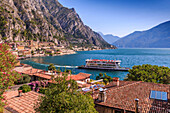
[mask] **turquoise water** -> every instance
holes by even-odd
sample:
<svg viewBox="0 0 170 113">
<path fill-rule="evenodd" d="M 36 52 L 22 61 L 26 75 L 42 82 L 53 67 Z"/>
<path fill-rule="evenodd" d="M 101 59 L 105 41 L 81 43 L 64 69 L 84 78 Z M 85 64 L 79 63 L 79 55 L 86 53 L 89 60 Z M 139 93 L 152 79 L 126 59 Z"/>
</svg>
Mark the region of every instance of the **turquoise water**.
<svg viewBox="0 0 170 113">
<path fill-rule="evenodd" d="M 57 68 L 61 67 L 59 68 L 63 71 L 66 69 L 71 69 L 73 74 L 76 74 L 80 72 L 88 73 L 92 74 L 91 79 L 95 79 L 96 76 L 101 72 L 101 73 L 105 73 L 110 76 L 113 77 L 119 77 L 122 81 L 128 73 L 129 72 L 115 71 L 96 70 L 78 69 L 77 66 L 84 65 L 86 59 L 102 59 L 115 60 L 115 59 L 123 61 L 121 63 L 122 68 L 123 67 L 128 67 L 133 68 L 131 67 L 135 65 L 150 64 L 154 65 L 165 66 L 170 67 L 170 48 L 159 49 L 155 48 L 157 49 L 123 49 L 105 50 L 87 51 L 83 51 L 77 52 L 77 54 L 68 55 L 60 56 L 51 56 L 43 57 L 31 58 L 26 60 L 22 60 L 21 62 L 32 66 L 35 68 L 46 70 L 47 70 L 48 64 L 50 63 L 54 63 L 56 67 Z"/>
</svg>

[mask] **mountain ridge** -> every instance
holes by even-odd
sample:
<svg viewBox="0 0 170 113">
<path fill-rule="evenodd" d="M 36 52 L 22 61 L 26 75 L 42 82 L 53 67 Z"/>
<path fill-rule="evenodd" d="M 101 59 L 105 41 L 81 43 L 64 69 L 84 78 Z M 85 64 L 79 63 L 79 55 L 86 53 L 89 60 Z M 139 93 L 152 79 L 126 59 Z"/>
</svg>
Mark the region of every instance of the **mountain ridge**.
<svg viewBox="0 0 170 113">
<path fill-rule="evenodd" d="M 165 21 L 167 22 L 164 22 L 147 30 L 143 31 L 136 31 L 128 35 L 123 37 L 117 41 L 112 44 L 116 45 L 117 47 L 128 48 L 170 48 L 170 21 Z"/>
<path fill-rule="evenodd" d="M 60 44 L 71 46 L 75 45 L 80 46 L 92 46 L 107 47 L 111 47 L 111 45 L 106 42 L 99 34 L 95 32 L 89 27 L 85 25 L 79 16 L 76 12 L 74 8 L 68 9 L 70 8 L 64 7 L 57 1 L 59 0 L 0 0 L 0 22 L 1 26 L 0 30 L 2 30 L 0 33 L 0 40 L 5 39 L 8 41 L 22 41 L 31 40 L 44 42 L 49 41 L 56 42 L 54 43 Z"/>
<path fill-rule="evenodd" d="M 108 34 L 104 35 L 102 32 L 98 32 L 104 40 L 110 44 L 111 44 L 118 40 L 119 38 L 120 40 L 120 37 L 112 35 L 113 34 Z"/>
</svg>

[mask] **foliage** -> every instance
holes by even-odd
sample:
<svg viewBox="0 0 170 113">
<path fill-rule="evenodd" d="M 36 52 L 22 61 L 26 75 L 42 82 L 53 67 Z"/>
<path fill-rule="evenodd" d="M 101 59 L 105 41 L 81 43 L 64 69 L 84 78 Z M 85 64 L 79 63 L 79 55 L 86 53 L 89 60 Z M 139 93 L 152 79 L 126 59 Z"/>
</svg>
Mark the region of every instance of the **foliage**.
<svg viewBox="0 0 170 113">
<path fill-rule="evenodd" d="M 141 65 L 133 66 L 132 69 L 129 70 L 129 74 L 128 74 L 126 79 L 125 77 L 125 80 L 132 81 L 139 81 L 150 82 L 157 83 L 170 84 L 170 68 L 161 66 L 146 64 Z"/>
<path fill-rule="evenodd" d="M 2 36 L 3 38 L 4 36 L 3 40 L 6 40 L 5 34 L 5 30 L 7 27 L 7 20 L 2 14 L 0 17 L 0 33 Z"/>
<path fill-rule="evenodd" d="M 31 88 L 32 90 L 37 91 L 41 89 L 42 88 L 44 88 L 48 86 L 48 81 L 34 81 L 28 84 Z"/>
<path fill-rule="evenodd" d="M 35 106 L 35 108 L 37 112 L 46 113 L 96 113 L 96 111 L 94 107 L 94 103 L 92 98 L 90 95 L 86 94 L 81 94 L 81 93 L 77 91 L 78 86 L 76 82 L 77 81 L 71 80 L 67 81 L 67 75 L 63 75 L 62 77 L 58 77 L 54 80 L 52 81 L 56 83 L 55 84 L 51 84 L 47 90 L 46 89 L 45 96 L 42 96 L 40 100 L 39 107 Z"/>
<path fill-rule="evenodd" d="M 71 73 L 71 70 L 69 69 L 66 70 L 67 73 Z"/>
<path fill-rule="evenodd" d="M 18 90 L 22 90 L 23 94 L 24 93 L 31 91 L 31 87 L 28 85 L 25 84 L 21 86 L 21 88 L 20 86 Z"/>
<path fill-rule="evenodd" d="M 6 37 L 2 37 L 2 40 L 6 40 L 8 38 Z"/>
<path fill-rule="evenodd" d="M 9 86 L 13 85 L 15 81 L 17 81 L 21 76 L 15 71 L 13 71 L 14 68 L 17 63 L 16 57 L 13 55 L 12 54 L 9 50 L 9 46 L 6 44 L 0 44 L 0 106 L 2 106 L 2 102 L 3 98 L 2 94 L 6 91 L 5 90 L 9 88 Z"/>
<path fill-rule="evenodd" d="M 48 67 L 48 70 L 53 71 L 57 70 L 56 69 L 56 66 L 55 68 L 54 64 L 51 63 Z"/>
<path fill-rule="evenodd" d="M 34 51 L 32 49 L 31 54 L 34 55 Z"/>
<path fill-rule="evenodd" d="M 104 77 L 102 73 L 99 73 L 99 76 L 96 76 L 96 80 L 103 79 L 103 82 L 106 84 L 113 81 L 113 79 L 109 76 L 105 74 L 107 73 L 104 73 Z"/>
<path fill-rule="evenodd" d="M 26 74 L 22 74 L 22 78 L 20 79 L 16 82 L 14 83 L 16 84 L 20 84 L 29 83 L 31 79 L 31 77 L 30 76 Z"/>
<path fill-rule="evenodd" d="M 3 113 L 3 108 L 4 107 L 0 106 L 0 113 Z"/>
<path fill-rule="evenodd" d="M 39 93 L 45 94 L 45 93 L 47 90 L 47 88 L 42 88 L 42 86 L 39 90 Z"/>
<path fill-rule="evenodd" d="M 60 73 L 61 72 L 60 67 L 58 67 L 57 72 L 58 73 Z"/>
</svg>

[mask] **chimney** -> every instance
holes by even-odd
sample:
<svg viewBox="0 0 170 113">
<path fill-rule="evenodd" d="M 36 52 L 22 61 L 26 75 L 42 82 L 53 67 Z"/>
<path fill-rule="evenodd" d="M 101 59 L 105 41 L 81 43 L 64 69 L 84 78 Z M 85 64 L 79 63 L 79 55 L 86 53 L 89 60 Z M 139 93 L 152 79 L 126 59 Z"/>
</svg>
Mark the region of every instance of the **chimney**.
<svg viewBox="0 0 170 113">
<path fill-rule="evenodd" d="M 117 82 L 116 83 L 116 86 L 119 86 L 119 78 L 117 77 L 113 77 L 113 81 Z"/>
<path fill-rule="evenodd" d="M 19 96 L 18 94 L 19 97 L 22 96 L 22 90 L 18 90 Z"/>
<path fill-rule="evenodd" d="M 98 100 L 102 102 L 105 102 L 107 97 L 105 89 L 103 89 L 103 90 L 99 92 Z"/>
<path fill-rule="evenodd" d="M 135 100 L 135 113 L 138 113 L 138 103 L 139 99 L 137 97 Z"/>
</svg>

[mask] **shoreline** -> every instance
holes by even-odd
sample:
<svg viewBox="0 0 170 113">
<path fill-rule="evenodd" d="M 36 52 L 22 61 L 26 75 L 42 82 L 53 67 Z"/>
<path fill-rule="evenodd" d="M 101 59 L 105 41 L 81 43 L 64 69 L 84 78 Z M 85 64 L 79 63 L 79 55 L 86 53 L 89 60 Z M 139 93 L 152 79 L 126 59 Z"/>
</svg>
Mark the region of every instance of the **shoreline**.
<svg viewBox="0 0 170 113">
<path fill-rule="evenodd" d="M 111 48 L 109 49 L 103 49 L 89 50 L 83 50 L 71 52 L 59 54 L 55 54 L 51 56 L 61 56 L 68 55 L 77 54 L 77 52 L 84 51 L 93 51 L 104 50 L 108 50 L 113 49 Z M 41 55 L 43 54 L 39 55 L 35 56 L 35 55 L 30 57 L 26 57 L 20 58 L 20 56 L 18 60 L 25 60 L 31 58 L 44 57 L 49 56 L 51 55 L 46 55 L 48 54 L 44 55 L 46 54 Z M 116 49 L 118 49 L 117 47 Z"/>
</svg>

